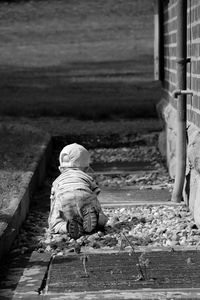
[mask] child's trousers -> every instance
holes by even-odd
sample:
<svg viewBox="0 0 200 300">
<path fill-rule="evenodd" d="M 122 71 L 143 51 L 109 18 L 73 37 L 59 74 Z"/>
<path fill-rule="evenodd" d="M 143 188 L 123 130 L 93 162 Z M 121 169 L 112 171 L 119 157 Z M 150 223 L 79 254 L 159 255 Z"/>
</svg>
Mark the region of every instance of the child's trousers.
<svg viewBox="0 0 200 300">
<path fill-rule="evenodd" d="M 84 207 L 89 205 L 95 208 L 96 213 L 101 215 L 98 225 L 103 227 L 107 221 L 107 217 L 103 213 L 98 199 L 96 193 L 90 193 L 84 190 L 75 190 L 69 191 L 58 195 L 52 200 L 51 204 L 51 208 L 49 218 L 49 226 L 51 230 L 56 233 L 63 233 L 67 232 L 66 223 L 71 220 L 76 216 L 83 217 L 81 212 Z"/>
</svg>

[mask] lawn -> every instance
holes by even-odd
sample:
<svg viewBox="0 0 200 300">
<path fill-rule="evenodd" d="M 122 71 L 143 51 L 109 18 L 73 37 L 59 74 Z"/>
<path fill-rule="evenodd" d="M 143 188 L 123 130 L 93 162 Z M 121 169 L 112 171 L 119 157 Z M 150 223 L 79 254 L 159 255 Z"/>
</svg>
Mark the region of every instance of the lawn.
<svg viewBox="0 0 200 300">
<path fill-rule="evenodd" d="M 156 117 L 156 111 L 155 106 L 160 98 L 160 88 L 158 83 L 153 81 L 153 1 L 145 0 L 59 0 L 45 1 L 36 1 L 1 2 L 0 17 L 1 30 L 0 35 L 1 42 L 0 49 L 0 82 L 1 100 L 0 115 L 35 117 L 44 116 L 64 116 L 82 119 L 89 119 L 96 120 L 112 118 L 123 118 Z"/>
</svg>

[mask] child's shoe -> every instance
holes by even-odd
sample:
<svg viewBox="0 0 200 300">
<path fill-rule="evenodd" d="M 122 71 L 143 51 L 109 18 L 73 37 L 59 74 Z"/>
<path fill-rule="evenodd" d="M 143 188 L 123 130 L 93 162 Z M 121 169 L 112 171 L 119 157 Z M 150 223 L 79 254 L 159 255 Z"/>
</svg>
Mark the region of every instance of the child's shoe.
<svg viewBox="0 0 200 300">
<path fill-rule="evenodd" d="M 88 206 L 83 207 L 81 211 L 83 218 L 83 228 L 86 233 L 90 233 L 97 227 L 98 219 L 97 212 L 96 214 L 95 208 L 90 205 L 86 205 Z"/>
<path fill-rule="evenodd" d="M 84 233 L 83 227 L 83 223 L 81 218 L 76 216 L 72 220 L 68 221 L 67 226 L 67 231 L 70 237 L 76 240 L 77 239 L 81 237 Z"/>
</svg>

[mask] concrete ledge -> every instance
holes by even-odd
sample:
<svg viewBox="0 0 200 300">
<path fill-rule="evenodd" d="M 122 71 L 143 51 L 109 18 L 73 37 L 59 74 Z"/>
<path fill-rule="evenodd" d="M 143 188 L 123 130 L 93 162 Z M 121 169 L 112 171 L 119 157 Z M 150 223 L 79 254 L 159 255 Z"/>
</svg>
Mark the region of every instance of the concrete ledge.
<svg viewBox="0 0 200 300">
<path fill-rule="evenodd" d="M 185 178 L 185 182 L 183 194 L 184 201 L 188 204 L 191 211 L 192 211 L 193 215 L 196 224 L 200 229 L 200 129 L 191 123 L 187 122 L 187 133 L 188 137 L 187 154 L 187 161 Z M 176 132 L 177 128 L 176 124 L 177 114 L 175 110 L 169 102 L 167 105 L 165 100 L 161 100 L 160 106 L 157 108 L 161 110 L 159 114 L 164 124 L 164 133 L 160 134 L 159 144 L 159 148 L 163 156 L 166 156 L 169 173 L 171 178 L 175 178 L 176 156 Z"/>
<path fill-rule="evenodd" d="M 23 221 L 24 221 L 29 210 L 29 207 L 34 195 L 36 188 L 41 185 L 45 178 L 46 172 L 47 164 L 50 158 L 52 151 L 52 143 L 50 136 L 44 143 L 41 147 L 39 156 L 38 161 L 34 162 L 33 167 L 33 171 L 26 172 L 24 175 L 24 178 L 22 190 L 19 196 L 11 200 L 11 205 L 6 209 L 0 211 L 0 259 L 8 252 L 15 238 L 19 231 L 19 229 Z"/>
<path fill-rule="evenodd" d="M 43 295 L 43 299 L 47 300 L 48 299 L 65 299 L 72 300 L 77 299 L 75 300 L 103 299 L 115 300 L 119 299 L 120 300 L 124 299 L 128 300 L 139 299 L 147 299 L 145 300 L 154 299 L 199 299 L 200 295 L 200 288 L 183 288 L 179 289 L 179 288 L 173 289 L 167 288 L 169 289 L 155 289 L 145 288 L 147 289 L 127 290 L 110 290 L 91 292 L 86 292 L 88 293 L 82 292 L 59 293 L 48 293 L 48 295 Z M 23 294 L 18 295 L 22 298 L 25 295 Z"/>
</svg>

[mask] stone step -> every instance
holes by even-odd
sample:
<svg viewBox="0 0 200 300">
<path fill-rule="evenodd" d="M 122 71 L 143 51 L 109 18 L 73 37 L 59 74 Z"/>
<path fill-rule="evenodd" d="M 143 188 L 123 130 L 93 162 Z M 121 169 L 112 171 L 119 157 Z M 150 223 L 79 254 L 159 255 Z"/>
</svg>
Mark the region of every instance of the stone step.
<svg viewBox="0 0 200 300">
<path fill-rule="evenodd" d="M 113 175 L 118 174 L 126 174 L 142 172 L 156 170 L 155 164 L 152 163 L 154 162 L 146 161 L 140 161 L 136 160 L 138 161 L 127 161 L 121 162 L 121 161 L 105 163 L 95 163 L 91 165 L 92 169 L 93 169 L 95 174 Z"/>
<path fill-rule="evenodd" d="M 139 187 L 133 186 L 127 186 L 129 187 L 119 188 L 104 188 L 102 189 L 100 194 L 99 194 L 98 198 L 101 203 L 103 207 L 112 206 L 126 206 L 150 204 L 157 205 L 163 204 L 170 203 L 171 195 L 170 191 L 167 188 L 163 189 L 139 189 Z"/>
<path fill-rule="evenodd" d="M 88 259 L 85 266 L 89 277 L 85 274 L 82 257 L 83 253 L 81 255 L 70 253 L 66 256 L 57 256 L 52 261 L 51 267 L 48 270 L 48 265 L 50 261 L 50 255 L 47 254 L 34 252 L 22 258 L 12 262 L 13 266 L 10 270 L 10 274 L 9 279 L 5 280 L 2 275 L 0 294 L 0 299 L 26 299 L 33 300 L 41 298 L 44 299 L 82 299 L 108 299 L 112 300 L 135 299 L 199 299 L 200 291 L 199 281 L 200 253 L 197 249 L 184 248 L 175 251 L 157 249 L 136 250 L 130 256 L 128 252 L 110 251 L 103 251 L 99 253 L 86 253 Z M 136 266 L 137 258 L 144 252 L 144 259 L 148 259 L 149 263 L 146 272 L 146 276 L 145 280 L 137 280 L 138 270 Z M 39 296 L 38 293 L 42 287 L 44 288 Z"/>
<path fill-rule="evenodd" d="M 199 294 L 200 290 L 199 282 L 200 278 L 199 272 L 200 262 L 200 251 L 194 250 L 189 251 L 159 251 L 145 252 L 145 254 L 141 252 L 129 254 L 124 252 L 88 254 L 84 265 L 79 255 L 69 255 L 66 257 L 55 257 L 51 267 L 47 291 L 48 299 L 55 299 L 56 295 L 68 299 L 148 299 L 186 299 L 192 299 Z M 144 276 L 142 281 L 138 279 L 140 272 L 136 266 L 139 258 L 143 254 L 143 260 L 146 260 L 146 270 L 143 264 L 142 271 Z M 155 298 L 151 298 L 154 294 Z M 171 297 L 166 298 L 167 295 Z"/>
</svg>

